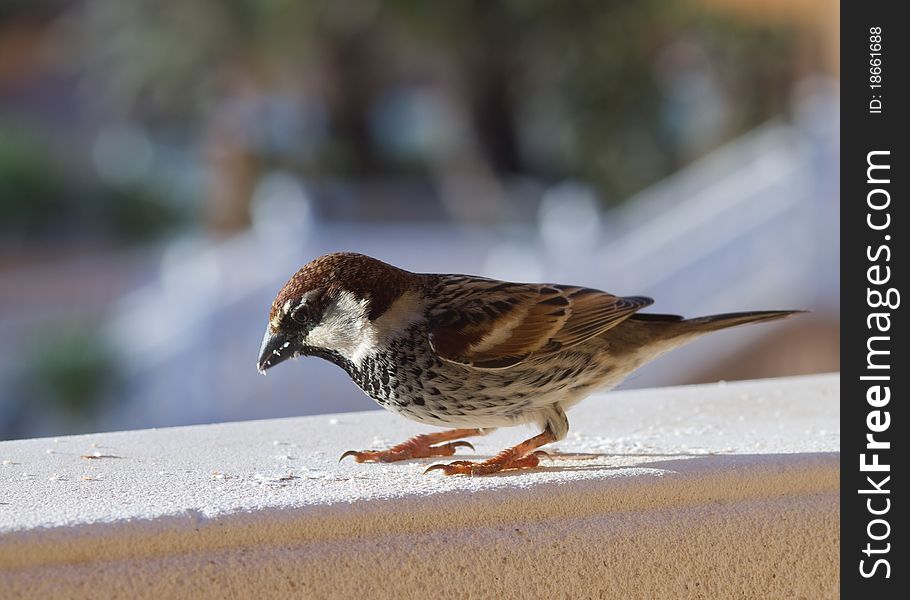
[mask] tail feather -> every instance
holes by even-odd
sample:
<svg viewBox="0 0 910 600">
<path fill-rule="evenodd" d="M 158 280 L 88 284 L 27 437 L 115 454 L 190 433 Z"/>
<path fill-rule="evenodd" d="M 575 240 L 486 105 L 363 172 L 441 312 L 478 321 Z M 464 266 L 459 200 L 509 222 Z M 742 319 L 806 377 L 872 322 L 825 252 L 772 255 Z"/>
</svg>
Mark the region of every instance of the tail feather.
<svg viewBox="0 0 910 600">
<path fill-rule="evenodd" d="M 638 313 L 629 318 L 632 320 L 653 323 L 652 328 L 661 338 L 674 338 L 678 336 L 684 336 L 699 335 L 736 326 L 782 319 L 793 315 L 809 312 L 802 310 L 778 310 L 774 311 L 756 311 L 720 314 L 686 319 L 677 315 Z"/>
<path fill-rule="evenodd" d="M 709 332 L 746 324 L 776 320 L 799 314 L 809 312 L 802 310 L 781 310 L 776 311 L 757 311 L 719 314 L 684 320 L 682 323 L 700 331 Z"/>
</svg>

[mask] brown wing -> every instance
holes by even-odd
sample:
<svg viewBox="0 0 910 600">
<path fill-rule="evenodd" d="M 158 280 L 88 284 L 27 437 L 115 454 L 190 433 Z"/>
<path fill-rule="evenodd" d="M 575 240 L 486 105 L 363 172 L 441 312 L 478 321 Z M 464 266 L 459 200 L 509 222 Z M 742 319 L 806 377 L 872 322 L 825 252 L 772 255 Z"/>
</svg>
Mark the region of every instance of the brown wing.
<svg viewBox="0 0 910 600">
<path fill-rule="evenodd" d="M 454 277 L 444 284 L 439 294 L 448 300 L 431 316 L 430 342 L 436 353 L 445 360 L 487 369 L 512 367 L 532 356 L 540 356 L 576 345 L 613 327 L 653 301 L 644 297 L 620 297 L 597 290 L 579 287 L 539 284 L 516 284 L 478 278 Z"/>
</svg>

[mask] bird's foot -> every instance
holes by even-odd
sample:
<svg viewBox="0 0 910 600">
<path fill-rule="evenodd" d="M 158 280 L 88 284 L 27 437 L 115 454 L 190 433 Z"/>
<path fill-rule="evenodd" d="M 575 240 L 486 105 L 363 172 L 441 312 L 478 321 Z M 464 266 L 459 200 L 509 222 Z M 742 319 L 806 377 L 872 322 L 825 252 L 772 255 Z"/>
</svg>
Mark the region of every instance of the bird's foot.
<svg viewBox="0 0 910 600">
<path fill-rule="evenodd" d="M 438 464 L 430 466 L 424 473 L 440 469 L 445 475 L 487 475 L 507 470 L 531 469 L 539 465 L 540 456 L 549 456 L 546 452 L 536 449 L 542 446 L 557 440 L 548 427 L 544 432 L 513 447 L 504 450 L 494 457 L 482 462 L 458 461 L 446 464 Z"/>
<path fill-rule="evenodd" d="M 538 466 L 541 456 L 549 456 L 546 452 L 537 451 L 528 455 L 504 460 L 498 456 L 482 462 L 462 461 L 456 461 L 446 464 L 435 464 L 426 469 L 425 474 L 435 470 L 440 470 L 446 475 L 468 475 L 475 476 L 488 475 L 503 471 L 512 470 L 531 469 Z"/>
<path fill-rule="evenodd" d="M 457 447 L 466 447 L 474 450 L 473 445 L 466 441 L 455 441 L 433 446 L 422 446 L 398 450 L 392 449 L 381 451 L 372 450 L 360 451 L 349 450 L 344 453 L 339 460 L 352 456 L 357 463 L 372 462 L 393 462 L 418 458 L 453 456 Z"/>
<path fill-rule="evenodd" d="M 474 450 L 473 445 L 464 440 L 448 441 L 460 437 L 475 435 L 483 435 L 484 431 L 477 429 L 457 429 L 434 433 L 418 435 L 387 450 L 348 451 L 343 454 L 339 461 L 351 455 L 357 463 L 372 462 L 393 462 L 418 458 L 452 456 L 457 448 L 464 447 Z"/>
</svg>

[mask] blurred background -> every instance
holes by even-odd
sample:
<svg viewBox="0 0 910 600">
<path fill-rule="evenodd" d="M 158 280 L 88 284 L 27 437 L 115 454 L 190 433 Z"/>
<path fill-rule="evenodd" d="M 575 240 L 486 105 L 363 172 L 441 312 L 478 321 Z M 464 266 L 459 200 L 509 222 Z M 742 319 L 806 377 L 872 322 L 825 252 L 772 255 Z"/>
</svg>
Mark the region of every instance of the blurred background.
<svg viewBox="0 0 910 600">
<path fill-rule="evenodd" d="M 753 309 L 810 308 L 810 316 L 713 335 L 644 368 L 624 386 L 637 387 L 839 370 L 838 187 L 838 3 L 830 0 L 465 1 L 461 2 L 238 0 L 3 0 L 0 4 L 0 439 L 371 409 L 376 407 L 336 366 L 311 358 L 259 377 L 254 366 L 271 299 L 291 274 L 309 259 L 337 249 L 363 252 L 411 270 L 478 274 L 512 280 L 574 283 L 658 300 L 651 310 L 690 315 Z"/>
</svg>

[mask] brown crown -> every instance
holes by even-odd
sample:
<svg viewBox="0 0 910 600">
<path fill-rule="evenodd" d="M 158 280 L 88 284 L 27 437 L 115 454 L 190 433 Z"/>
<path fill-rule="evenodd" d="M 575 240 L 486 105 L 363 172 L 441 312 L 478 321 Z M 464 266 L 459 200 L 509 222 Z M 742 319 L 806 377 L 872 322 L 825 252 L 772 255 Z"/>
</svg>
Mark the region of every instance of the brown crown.
<svg viewBox="0 0 910 600">
<path fill-rule="evenodd" d="M 270 319 L 274 320 L 283 305 L 289 300 L 297 301 L 305 294 L 316 289 L 323 290 L 322 297 L 323 301 L 336 297 L 343 291 L 347 291 L 362 299 L 370 300 L 370 310 L 368 317 L 372 320 L 383 314 L 398 297 L 413 285 L 418 276 L 368 256 L 355 253 L 332 253 L 317 258 L 305 265 L 295 273 L 279 292 L 271 308 Z"/>
</svg>

